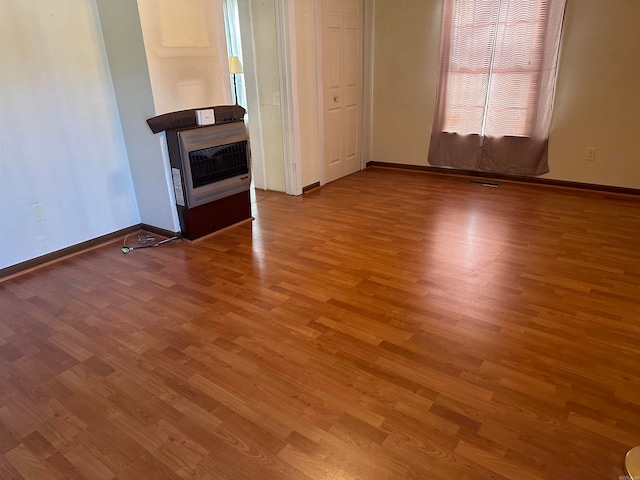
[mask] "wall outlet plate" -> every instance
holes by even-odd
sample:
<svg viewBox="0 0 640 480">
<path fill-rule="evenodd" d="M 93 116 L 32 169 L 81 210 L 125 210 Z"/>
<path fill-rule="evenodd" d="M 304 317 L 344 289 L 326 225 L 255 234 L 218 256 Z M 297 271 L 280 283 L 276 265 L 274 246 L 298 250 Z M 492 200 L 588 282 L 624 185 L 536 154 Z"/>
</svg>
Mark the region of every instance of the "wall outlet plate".
<svg viewBox="0 0 640 480">
<path fill-rule="evenodd" d="M 39 222 L 47 219 L 46 213 L 44 207 L 43 203 L 32 204 L 32 208 L 34 216 L 36 222 Z"/>
<path fill-rule="evenodd" d="M 215 124 L 215 118 L 213 109 L 203 109 L 201 110 L 196 110 L 196 123 L 201 126 L 206 125 L 211 125 Z"/>
</svg>

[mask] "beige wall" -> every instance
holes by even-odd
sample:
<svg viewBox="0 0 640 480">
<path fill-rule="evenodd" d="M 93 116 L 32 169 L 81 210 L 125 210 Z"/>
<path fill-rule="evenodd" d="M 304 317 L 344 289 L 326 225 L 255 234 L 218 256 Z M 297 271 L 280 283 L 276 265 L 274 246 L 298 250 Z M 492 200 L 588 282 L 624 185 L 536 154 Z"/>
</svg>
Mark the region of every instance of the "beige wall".
<svg viewBox="0 0 640 480">
<path fill-rule="evenodd" d="M 374 12 L 373 108 L 371 156 L 370 160 L 394 163 L 426 165 L 437 84 L 441 8 L 441 0 L 376 0 Z"/>
<path fill-rule="evenodd" d="M 554 113 L 550 135 L 549 178 L 573 181 L 640 188 L 640 155 L 636 152 L 635 139 L 640 123 L 640 31 L 637 27 L 637 20 L 640 16 L 640 3 L 636 0 L 568 0 L 562 43 Z M 373 141 L 371 160 L 420 165 L 426 164 L 437 85 L 439 30 L 442 0 L 375 0 Z M 584 159 L 586 147 L 597 147 L 596 162 L 588 162 Z"/>
<path fill-rule="evenodd" d="M 561 51 L 554 112 L 550 137 L 550 178 L 640 188 L 640 154 L 637 141 L 640 128 L 640 30 L 637 23 L 640 18 L 640 2 L 636 0 L 568 0 Z M 593 163 L 584 160 L 586 147 L 596 147 L 596 159 Z"/>
</svg>

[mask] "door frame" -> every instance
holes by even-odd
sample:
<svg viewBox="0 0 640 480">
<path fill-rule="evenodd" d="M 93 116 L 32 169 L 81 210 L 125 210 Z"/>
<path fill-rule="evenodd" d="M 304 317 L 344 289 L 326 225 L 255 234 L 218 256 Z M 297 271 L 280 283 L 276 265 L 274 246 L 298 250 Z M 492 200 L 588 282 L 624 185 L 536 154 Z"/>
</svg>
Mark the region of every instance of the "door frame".
<svg viewBox="0 0 640 480">
<path fill-rule="evenodd" d="M 373 92 L 373 65 L 374 14 L 374 0 L 363 0 L 363 74 L 361 133 L 361 159 L 360 170 L 366 169 L 371 150 L 371 143 Z M 326 184 L 324 165 L 325 148 L 324 109 L 324 73 L 323 69 L 322 0 L 314 0 L 315 36 L 316 47 L 317 97 L 318 125 L 318 168 L 320 185 Z"/>
<path fill-rule="evenodd" d="M 282 135 L 285 184 L 285 192 L 290 195 L 302 195 L 300 156 L 300 128 L 297 87 L 297 76 L 295 12 L 293 0 L 275 0 L 276 40 L 279 77 L 282 127 Z"/>
<path fill-rule="evenodd" d="M 300 132 L 297 90 L 295 27 L 295 15 L 293 2 L 289 0 L 274 0 L 277 55 L 277 63 L 279 82 L 284 174 L 285 178 L 285 194 L 302 195 L 300 159 Z M 241 33 L 245 65 L 244 66 L 248 108 L 250 112 L 251 119 L 248 124 L 253 146 L 252 157 L 256 188 L 267 188 L 269 176 L 264 158 L 264 150 L 262 126 L 258 93 L 258 77 L 257 79 L 251 0 L 237 0 L 240 13 Z"/>
<path fill-rule="evenodd" d="M 251 148 L 252 175 L 255 188 L 266 189 L 268 184 L 268 177 L 263 154 L 264 150 L 262 134 L 262 122 L 258 94 L 258 86 L 253 31 L 253 18 L 250 0 L 237 0 L 239 15 L 240 31 L 244 61 L 243 65 L 248 115 L 250 117 L 247 123 L 250 136 Z M 228 97 L 231 99 L 231 92 Z M 229 83 L 229 93 L 231 91 Z"/>
</svg>

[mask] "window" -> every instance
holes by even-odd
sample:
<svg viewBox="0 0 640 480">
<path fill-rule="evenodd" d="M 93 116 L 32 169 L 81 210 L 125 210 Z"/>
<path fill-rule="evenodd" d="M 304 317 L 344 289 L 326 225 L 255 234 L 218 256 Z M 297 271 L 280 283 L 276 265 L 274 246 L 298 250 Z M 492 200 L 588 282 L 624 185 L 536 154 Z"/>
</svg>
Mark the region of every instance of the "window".
<svg viewBox="0 0 640 480">
<path fill-rule="evenodd" d="M 548 171 L 546 155 L 558 50 L 565 0 L 445 0 L 443 12 L 439 94 L 429 158 L 431 164 L 509 173 L 539 174 Z"/>
<path fill-rule="evenodd" d="M 227 52 L 229 57 L 236 56 L 240 59 L 241 64 L 244 65 L 242 55 L 242 51 L 239 21 L 239 14 L 237 0 L 223 0 L 223 6 L 225 29 L 226 34 Z M 237 91 L 238 98 L 233 100 L 245 108 L 247 107 L 246 93 L 243 74 L 236 75 Z M 233 81 L 230 76 L 230 81 L 231 91 L 235 92 Z"/>
</svg>

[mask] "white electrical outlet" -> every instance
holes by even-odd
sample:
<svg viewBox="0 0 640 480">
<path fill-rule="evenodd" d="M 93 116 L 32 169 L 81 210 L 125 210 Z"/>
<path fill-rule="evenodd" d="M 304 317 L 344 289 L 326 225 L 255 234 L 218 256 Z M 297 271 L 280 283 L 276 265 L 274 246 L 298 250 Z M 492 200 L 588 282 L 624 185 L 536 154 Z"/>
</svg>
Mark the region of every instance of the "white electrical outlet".
<svg viewBox="0 0 640 480">
<path fill-rule="evenodd" d="M 593 161 L 595 160 L 595 156 L 596 148 L 592 147 L 588 147 L 586 150 L 586 153 L 585 160 L 589 161 Z"/>
<path fill-rule="evenodd" d="M 42 203 L 37 203 L 39 204 L 33 204 L 32 207 L 33 212 L 35 219 L 36 223 L 47 219 L 46 214 L 44 207 Z"/>
</svg>

